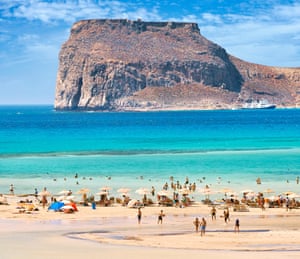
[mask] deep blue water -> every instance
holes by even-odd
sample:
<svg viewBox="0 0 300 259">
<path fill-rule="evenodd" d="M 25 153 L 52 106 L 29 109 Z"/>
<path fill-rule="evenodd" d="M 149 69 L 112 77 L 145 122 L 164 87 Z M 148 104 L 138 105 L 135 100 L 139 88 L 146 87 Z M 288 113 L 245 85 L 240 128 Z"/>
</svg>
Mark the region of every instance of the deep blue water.
<svg viewBox="0 0 300 259">
<path fill-rule="evenodd" d="M 0 177 L 3 183 L 0 188 L 5 188 L 10 179 L 32 179 L 70 177 L 76 172 L 83 176 L 96 177 L 112 176 L 128 183 L 141 175 L 153 180 L 162 181 L 172 175 L 181 179 L 188 175 L 192 178 L 197 179 L 204 176 L 212 182 L 219 176 L 231 180 L 231 184 L 244 185 L 259 176 L 274 184 L 288 179 L 292 182 L 300 173 L 300 109 L 201 111 L 143 112 L 102 113 L 98 112 L 55 112 L 51 106 L 1 106 L 0 111 Z"/>
</svg>

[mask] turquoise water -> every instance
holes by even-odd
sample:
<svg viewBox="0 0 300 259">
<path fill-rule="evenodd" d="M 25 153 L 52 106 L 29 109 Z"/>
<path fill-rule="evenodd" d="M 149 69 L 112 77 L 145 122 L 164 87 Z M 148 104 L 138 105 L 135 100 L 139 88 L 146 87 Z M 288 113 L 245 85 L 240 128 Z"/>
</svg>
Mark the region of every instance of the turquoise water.
<svg viewBox="0 0 300 259">
<path fill-rule="evenodd" d="M 74 190 L 84 187 L 90 188 L 92 192 L 99 191 L 100 186 L 109 185 L 114 193 L 119 187 L 129 187 L 133 189 L 141 187 L 150 188 L 153 184 L 158 190 L 172 175 L 176 180 L 183 181 L 187 175 L 200 188 L 207 184 L 216 189 L 226 186 L 238 191 L 244 188 L 260 189 L 275 188 L 279 191 L 291 190 L 299 192 L 299 186 L 295 182 L 296 177 L 300 175 L 300 109 L 204 111 L 150 112 L 99 113 L 95 112 L 55 112 L 51 106 L 1 106 L 0 111 L 0 193 L 7 193 L 11 182 L 16 186 L 16 192 L 23 193 L 32 192 L 35 187 L 40 189 L 46 186 L 54 193 L 66 188 Z M 255 182 L 256 177 L 261 177 L 263 184 L 258 187 Z M 77 180 L 73 177 L 76 173 L 80 176 Z"/>
</svg>

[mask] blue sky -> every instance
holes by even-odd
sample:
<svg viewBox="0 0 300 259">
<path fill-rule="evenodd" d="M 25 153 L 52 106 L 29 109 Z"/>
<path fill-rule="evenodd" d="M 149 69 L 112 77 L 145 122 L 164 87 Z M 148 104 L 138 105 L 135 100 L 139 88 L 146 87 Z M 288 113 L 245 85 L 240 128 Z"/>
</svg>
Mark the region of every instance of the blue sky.
<svg viewBox="0 0 300 259">
<path fill-rule="evenodd" d="M 117 19 L 121 18 L 134 20 L 139 19 L 146 21 L 175 21 L 194 22 L 198 23 L 202 35 L 226 49 L 228 53 L 247 61 L 272 66 L 300 67 L 300 1 L 276 0 L 249 0 L 245 1 L 229 0 L 187 0 L 161 1 L 151 0 L 116 0 L 112 1 L 90 0 L 0 0 L 0 105 L 11 104 L 53 104 L 54 99 L 59 50 L 61 46 L 68 38 L 70 28 L 74 22 L 82 19 L 105 18 Z"/>
</svg>

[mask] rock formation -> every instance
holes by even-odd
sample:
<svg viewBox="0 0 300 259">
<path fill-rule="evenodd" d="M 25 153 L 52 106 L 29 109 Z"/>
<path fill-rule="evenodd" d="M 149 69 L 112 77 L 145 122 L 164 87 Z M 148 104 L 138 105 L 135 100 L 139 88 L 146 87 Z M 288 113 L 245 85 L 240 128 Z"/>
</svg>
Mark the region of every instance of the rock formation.
<svg viewBox="0 0 300 259">
<path fill-rule="evenodd" d="M 68 41 L 62 45 L 59 57 L 59 65 L 56 88 L 55 110 L 140 110 L 227 109 L 241 106 L 243 103 L 258 99 L 265 99 L 281 107 L 294 106 L 300 105 L 300 68 L 281 68 L 264 66 L 246 62 L 227 54 L 223 48 L 213 43 L 202 36 L 196 23 L 156 22 L 150 22 L 122 20 L 87 20 L 74 23 Z"/>
</svg>

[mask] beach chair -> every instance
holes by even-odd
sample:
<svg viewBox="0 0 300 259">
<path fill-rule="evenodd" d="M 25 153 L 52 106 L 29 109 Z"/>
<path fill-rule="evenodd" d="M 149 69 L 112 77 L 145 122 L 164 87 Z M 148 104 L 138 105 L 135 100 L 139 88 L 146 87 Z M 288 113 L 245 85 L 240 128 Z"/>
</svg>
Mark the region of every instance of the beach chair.
<svg viewBox="0 0 300 259">
<path fill-rule="evenodd" d="M 233 211 L 240 212 L 249 212 L 249 209 L 247 205 L 243 204 L 236 204 L 235 206 L 234 204 Z"/>
</svg>

